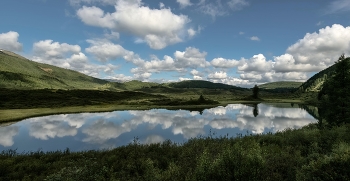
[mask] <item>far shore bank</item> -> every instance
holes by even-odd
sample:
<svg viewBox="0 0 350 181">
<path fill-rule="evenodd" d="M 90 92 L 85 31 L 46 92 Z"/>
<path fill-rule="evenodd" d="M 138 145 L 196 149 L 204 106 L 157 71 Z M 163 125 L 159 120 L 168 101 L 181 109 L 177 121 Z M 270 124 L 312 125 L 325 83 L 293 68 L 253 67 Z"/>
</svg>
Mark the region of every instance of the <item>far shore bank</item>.
<svg viewBox="0 0 350 181">
<path fill-rule="evenodd" d="M 173 106 L 161 105 L 147 105 L 137 104 L 133 105 L 119 104 L 90 105 L 86 106 L 71 106 L 63 107 L 41 108 L 33 108 L 11 109 L 0 109 L 0 123 L 4 123 L 15 122 L 34 117 L 38 117 L 51 115 L 58 114 L 66 114 L 83 113 L 106 112 L 128 110 L 138 110 L 161 109 L 184 109 L 193 110 L 206 109 L 215 107 L 220 106 L 226 106 L 229 104 L 248 104 L 271 103 L 286 103 L 305 104 L 309 104 L 301 100 L 279 99 L 267 99 L 265 100 L 242 100 L 226 101 L 222 101 L 218 104 L 206 105 L 177 105 Z"/>
</svg>

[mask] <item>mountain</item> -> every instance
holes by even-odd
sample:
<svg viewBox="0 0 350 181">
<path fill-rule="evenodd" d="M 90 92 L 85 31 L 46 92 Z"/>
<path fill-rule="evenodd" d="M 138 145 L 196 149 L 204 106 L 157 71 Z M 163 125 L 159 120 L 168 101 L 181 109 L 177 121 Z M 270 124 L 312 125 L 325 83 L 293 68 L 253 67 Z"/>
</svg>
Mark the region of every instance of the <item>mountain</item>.
<svg viewBox="0 0 350 181">
<path fill-rule="evenodd" d="M 321 71 L 310 78 L 299 87 L 298 90 L 300 92 L 318 92 L 322 89 L 323 85 L 323 84 L 327 79 L 327 78 L 332 76 L 335 72 L 335 65 L 333 65 Z"/>
<path fill-rule="evenodd" d="M 51 65 L 34 62 L 12 52 L 4 50 L 0 50 L 0 88 L 17 89 L 42 89 L 46 88 L 51 89 L 118 89 L 117 83 L 113 84 L 107 81 L 95 78 L 75 71 L 57 67 Z"/>
</svg>

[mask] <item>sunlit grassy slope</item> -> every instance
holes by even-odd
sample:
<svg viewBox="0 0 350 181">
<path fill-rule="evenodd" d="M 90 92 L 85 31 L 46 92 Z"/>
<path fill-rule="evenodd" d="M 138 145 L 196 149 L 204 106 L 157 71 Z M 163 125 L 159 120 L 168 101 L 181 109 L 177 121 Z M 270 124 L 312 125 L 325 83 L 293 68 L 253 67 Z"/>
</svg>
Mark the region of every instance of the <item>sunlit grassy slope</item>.
<svg viewBox="0 0 350 181">
<path fill-rule="evenodd" d="M 134 80 L 129 82 L 122 83 L 112 82 L 91 77 L 75 71 L 32 61 L 25 58 L 12 52 L 2 50 L 0 53 L 0 87 L 10 89 L 46 89 L 44 88 L 53 89 L 89 89 L 112 90 L 140 90 L 146 88 L 176 88 L 174 89 L 183 88 L 197 88 L 220 89 L 244 89 L 239 87 L 206 81 L 200 81 L 194 80 L 161 84 L 149 82 L 143 82 Z"/>
<path fill-rule="evenodd" d="M 260 85 L 259 84 L 259 88 L 268 89 L 285 88 L 298 88 L 301 84 L 302 86 L 303 82 L 299 82 L 287 81 L 279 81 L 277 82 L 273 82 Z"/>
<path fill-rule="evenodd" d="M 313 76 L 305 82 L 299 87 L 299 91 L 302 92 L 317 92 L 321 90 L 323 86 L 324 81 L 326 81 L 328 77 L 331 77 L 335 72 L 335 66 L 333 65 L 321 71 Z"/>
<path fill-rule="evenodd" d="M 107 89 L 114 88 L 114 89 L 118 87 L 118 83 L 114 83 L 112 84 L 107 81 L 91 77 L 78 72 L 49 65 L 35 62 L 8 51 L 2 50 L 0 53 L 0 88 L 17 89 L 41 89 L 45 88 L 54 89 Z"/>
</svg>

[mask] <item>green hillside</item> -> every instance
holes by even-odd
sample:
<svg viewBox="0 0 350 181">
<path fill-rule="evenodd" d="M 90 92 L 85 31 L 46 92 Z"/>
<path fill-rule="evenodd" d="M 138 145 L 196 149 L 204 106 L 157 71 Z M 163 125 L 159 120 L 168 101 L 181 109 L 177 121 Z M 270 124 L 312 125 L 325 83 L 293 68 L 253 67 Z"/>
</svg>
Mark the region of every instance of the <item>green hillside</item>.
<svg viewBox="0 0 350 181">
<path fill-rule="evenodd" d="M 123 88 L 125 88 L 127 90 L 136 90 L 144 88 L 150 88 L 155 86 L 159 86 L 161 84 L 150 82 L 143 82 L 136 80 L 131 80 L 133 81 L 126 82 L 122 84 Z"/>
<path fill-rule="evenodd" d="M 322 89 L 324 81 L 328 79 L 327 78 L 333 75 L 335 71 L 335 66 L 333 65 L 321 71 L 310 78 L 304 83 L 300 86 L 298 91 L 303 92 L 318 92 Z"/>
<path fill-rule="evenodd" d="M 279 81 L 277 82 L 273 82 L 259 85 L 258 87 L 264 89 L 272 89 L 289 88 L 296 88 L 300 87 L 303 83 L 303 82 L 284 81 Z"/>
<path fill-rule="evenodd" d="M 162 84 L 163 86 L 173 88 L 197 88 L 216 89 L 238 89 L 245 90 L 247 89 L 235 86 L 219 83 L 215 83 L 207 81 L 199 80 L 187 80 L 185 81 L 169 83 Z"/>
<path fill-rule="evenodd" d="M 8 51 L 2 50 L 0 53 L 0 88 L 17 89 L 42 89 L 46 88 L 53 89 L 113 89 L 118 86 L 118 83 L 110 83 L 107 81 L 91 77 L 81 73 L 74 71 L 46 64 L 38 63 L 27 59 L 23 57 Z"/>
</svg>

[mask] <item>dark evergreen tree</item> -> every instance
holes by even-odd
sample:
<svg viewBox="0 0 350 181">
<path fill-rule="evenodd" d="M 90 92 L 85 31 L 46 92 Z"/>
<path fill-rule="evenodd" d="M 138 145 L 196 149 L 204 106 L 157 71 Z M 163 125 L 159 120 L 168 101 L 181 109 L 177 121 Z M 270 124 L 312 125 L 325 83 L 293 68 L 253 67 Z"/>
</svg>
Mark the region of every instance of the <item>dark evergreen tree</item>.
<svg viewBox="0 0 350 181">
<path fill-rule="evenodd" d="M 253 98 L 256 99 L 258 98 L 259 90 L 259 88 L 256 84 L 253 89 Z"/>
<path fill-rule="evenodd" d="M 200 102 L 205 102 L 206 101 L 203 95 L 200 95 L 199 99 L 197 100 Z"/>
<path fill-rule="evenodd" d="M 321 102 L 320 114 L 321 118 L 321 124 L 323 119 L 325 119 L 329 125 L 333 126 L 337 126 L 346 123 L 350 123 L 350 57 L 345 58 L 344 53 L 336 62 L 336 67 L 335 74 L 327 80 L 324 84 L 322 89 L 319 93 L 318 97 Z"/>
<path fill-rule="evenodd" d="M 259 114 L 258 108 L 258 104 L 254 104 L 253 113 L 254 117 L 257 117 Z"/>
</svg>

